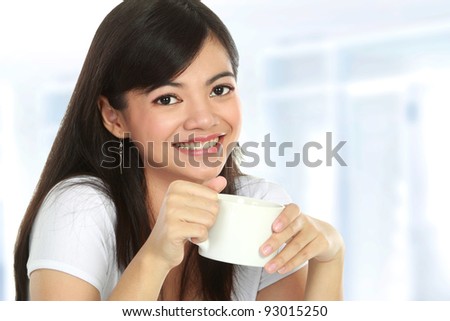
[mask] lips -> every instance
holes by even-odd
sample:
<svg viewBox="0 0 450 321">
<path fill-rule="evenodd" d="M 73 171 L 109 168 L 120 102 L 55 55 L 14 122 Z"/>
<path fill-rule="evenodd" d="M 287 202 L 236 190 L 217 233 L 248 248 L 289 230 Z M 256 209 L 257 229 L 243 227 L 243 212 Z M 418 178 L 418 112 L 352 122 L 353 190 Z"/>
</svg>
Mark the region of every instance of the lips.
<svg viewBox="0 0 450 321">
<path fill-rule="evenodd" d="M 221 142 L 224 135 L 222 134 L 215 134 L 201 137 L 200 136 L 194 137 L 185 141 L 172 143 L 172 146 L 182 151 L 189 152 L 217 152 L 219 146 Z"/>
<path fill-rule="evenodd" d="M 173 145 L 177 148 L 185 149 L 198 150 L 203 149 L 207 149 L 211 147 L 215 147 L 219 141 L 219 139 L 218 137 L 214 139 L 209 141 L 201 142 L 192 142 L 180 143 L 176 143 Z"/>
</svg>

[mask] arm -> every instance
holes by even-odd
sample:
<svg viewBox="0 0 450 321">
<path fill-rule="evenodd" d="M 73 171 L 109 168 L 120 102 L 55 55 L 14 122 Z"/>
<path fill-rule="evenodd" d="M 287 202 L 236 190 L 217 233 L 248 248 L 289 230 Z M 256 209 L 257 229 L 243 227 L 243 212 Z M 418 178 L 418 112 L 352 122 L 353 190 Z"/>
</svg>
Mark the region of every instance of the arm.
<svg viewBox="0 0 450 321">
<path fill-rule="evenodd" d="M 100 293 L 93 285 L 81 279 L 66 273 L 60 271 L 49 269 L 39 269 L 32 272 L 30 276 L 30 300 L 44 301 L 55 300 L 61 301 L 65 300 L 69 301 L 90 300 L 100 300 Z"/>
<path fill-rule="evenodd" d="M 161 261 L 159 264 L 155 260 L 141 252 L 137 254 L 124 272 L 119 282 L 108 299 L 111 300 L 157 300 L 160 290 L 169 270 Z M 79 278 L 64 272 L 50 269 L 40 269 L 31 273 L 30 278 L 30 300 L 62 300 L 77 301 L 81 300 L 92 301 L 100 300 L 100 294 L 96 287 L 89 283 Z"/>
<path fill-rule="evenodd" d="M 110 298 L 112 300 L 157 300 L 165 279 L 172 269 L 182 263 L 184 257 L 185 243 L 189 240 L 196 242 L 201 242 L 207 239 L 207 231 L 214 224 L 218 209 L 218 201 L 217 192 L 225 188 L 226 182 L 224 178 L 220 177 L 207 182 L 203 186 L 189 182 L 177 181 L 170 185 L 154 228 L 149 238 L 126 269 L 120 281 L 114 290 Z"/>
<path fill-rule="evenodd" d="M 305 299 L 305 290 L 306 282 L 308 274 L 308 265 L 305 265 L 304 267 L 292 274 L 266 287 L 259 291 L 257 295 L 256 300 L 261 301 L 300 301 Z"/>
<path fill-rule="evenodd" d="M 130 263 L 124 272 L 119 282 L 108 299 L 110 300 L 157 300 L 165 279 L 171 268 L 157 257 L 146 253 L 144 248 L 144 251 L 140 251 Z"/>
<path fill-rule="evenodd" d="M 217 193 L 214 188 L 219 190 L 224 187 L 225 180 L 221 178 L 203 186 L 188 182 L 178 181 L 170 186 L 157 220 L 150 236 L 125 270 L 110 296 L 109 300 L 157 300 L 164 282 L 170 270 L 182 263 L 184 257 L 185 243 L 190 239 L 200 242 L 206 239 L 208 228 L 214 224 L 218 208 L 218 202 Z M 48 266 L 34 269 L 30 276 L 30 299 L 35 300 L 100 300 L 100 294 L 96 286 L 82 279 L 86 274 L 84 269 L 73 269 L 70 265 L 68 269 L 59 271 Z M 77 232 L 75 242 L 67 242 L 65 230 L 60 230 L 57 238 L 48 238 L 39 242 L 38 246 L 49 249 L 47 245 L 55 242 L 63 245 L 59 249 L 60 257 L 69 257 L 66 253 L 71 253 L 69 261 L 73 262 L 79 260 L 83 262 L 98 260 L 94 265 L 101 275 L 109 268 L 102 260 L 105 256 L 115 255 L 115 253 L 98 251 L 102 246 L 104 240 L 98 231 L 90 233 L 90 240 Z M 84 247 L 88 251 L 72 253 L 66 245 L 71 243 L 76 248 L 83 248 L 77 241 L 89 242 Z M 77 270 L 81 278 L 69 274 L 71 270 Z M 82 217 L 78 211 L 75 217 Z M 71 231 L 71 225 L 64 224 Z M 101 287 L 101 282 L 97 282 L 97 287 Z M 83 256 L 75 259 L 73 255 Z M 86 220 L 81 220 L 81 224 L 85 224 Z M 91 246 L 93 241 L 98 246 Z M 49 233 L 38 233 L 43 236 Z M 102 264 L 100 269 L 97 264 Z M 86 231 L 81 229 L 76 231 Z"/>
<path fill-rule="evenodd" d="M 343 300 L 343 270 L 344 254 L 342 250 L 332 261 L 323 262 L 313 259 L 309 261 L 309 266 L 310 266 L 307 279 L 305 295 L 305 300 L 315 301 L 336 300 Z"/>
</svg>

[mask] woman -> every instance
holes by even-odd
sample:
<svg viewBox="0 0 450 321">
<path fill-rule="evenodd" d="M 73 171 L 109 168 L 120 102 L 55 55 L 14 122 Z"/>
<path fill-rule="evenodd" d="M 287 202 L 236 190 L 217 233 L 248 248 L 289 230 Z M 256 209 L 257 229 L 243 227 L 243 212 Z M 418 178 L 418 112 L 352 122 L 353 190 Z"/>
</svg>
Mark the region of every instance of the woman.
<svg viewBox="0 0 450 321">
<path fill-rule="evenodd" d="M 105 18 L 94 37 L 65 116 L 20 229 L 15 252 L 16 299 L 49 300 L 263 300 L 342 299 L 343 242 L 338 232 L 328 224 L 304 215 L 295 204 L 289 204 L 273 224 L 273 235 L 260 248 L 262 255 L 269 255 L 287 243 L 283 250 L 262 269 L 228 264 L 201 258 L 194 244 L 206 240 L 209 228 L 214 224 L 218 208 L 218 192 L 238 194 L 289 203 L 289 198 L 280 187 L 256 178 L 243 175 L 238 169 L 235 148 L 241 127 L 240 106 L 236 83 L 238 56 L 233 40 L 220 19 L 198 0 L 127 0 L 120 4 Z"/>
</svg>

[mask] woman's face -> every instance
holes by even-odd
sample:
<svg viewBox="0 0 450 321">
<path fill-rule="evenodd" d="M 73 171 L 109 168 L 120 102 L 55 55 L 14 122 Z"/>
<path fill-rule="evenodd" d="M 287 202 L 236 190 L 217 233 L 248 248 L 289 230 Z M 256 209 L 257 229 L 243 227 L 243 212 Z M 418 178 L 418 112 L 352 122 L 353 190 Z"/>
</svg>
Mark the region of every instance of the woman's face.
<svg viewBox="0 0 450 321">
<path fill-rule="evenodd" d="M 213 38 L 209 38 L 189 67 L 177 77 L 165 85 L 147 93 L 139 91 L 129 91 L 126 96 L 128 106 L 123 112 L 125 127 L 138 148 L 145 165 L 146 174 L 149 178 L 169 181 L 180 179 L 202 182 L 218 175 L 238 138 L 241 124 L 240 101 L 238 97 L 236 79 L 227 52 L 221 44 Z"/>
</svg>

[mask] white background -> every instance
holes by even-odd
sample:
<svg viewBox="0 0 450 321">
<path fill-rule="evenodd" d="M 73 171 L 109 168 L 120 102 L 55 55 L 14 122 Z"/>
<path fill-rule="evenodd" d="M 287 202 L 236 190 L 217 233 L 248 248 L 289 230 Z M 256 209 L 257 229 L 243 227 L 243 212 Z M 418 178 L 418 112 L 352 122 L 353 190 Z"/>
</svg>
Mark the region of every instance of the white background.
<svg viewBox="0 0 450 321">
<path fill-rule="evenodd" d="M 450 111 L 450 1 L 435 0 L 357 1 L 309 0 L 210 0 L 205 2 L 224 20 L 236 40 L 241 56 L 239 83 L 244 110 L 244 129 L 241 142 L 262 142 L 269 132 L 273 141 L 294 143 L 283 157 L 273 148 L 269 156 L 277 165 L 271 168 L 262 162 L 257 167 L 243 169 L 248 173 L 266 177 L 283 185 L 306 213 L 331 222 L 342 232 L 347 246 L 345 296 L 350 300 L 450 300 L 449 214 L 450 152 L 448 146 Z M 104 17 L 119 1 L 32 1 L 10 2 L 1 0 L 0 6 L 0 299 L 13 300 L 12 254 L 17 228 L 31 196 L 96 28 Z M 332 166 L 307 167 L 302 163 L 294 167 L 286 166 L 307 142 L 315 141 L 325 145 L 326 132 L 333 132 L 333 145 L 346 140 L 340 154 L 348 166 L 342 167 L 335 160 Z M 311 160 L 324 159 L 325 155 L 323 150 L 309 156 Z M 264 160 L 263 148 L 256 150 Z"/>
</svg>

